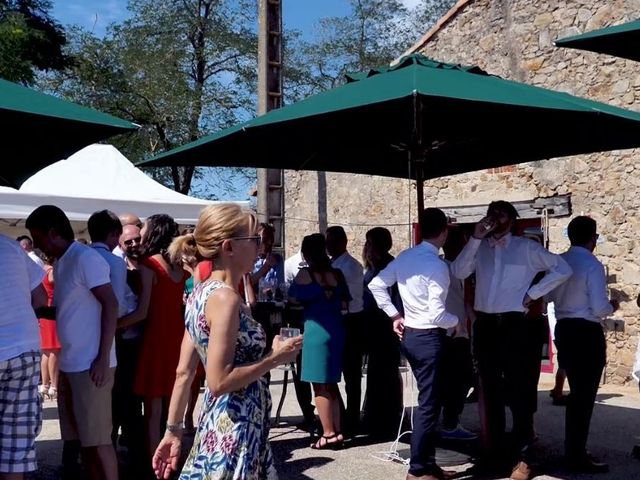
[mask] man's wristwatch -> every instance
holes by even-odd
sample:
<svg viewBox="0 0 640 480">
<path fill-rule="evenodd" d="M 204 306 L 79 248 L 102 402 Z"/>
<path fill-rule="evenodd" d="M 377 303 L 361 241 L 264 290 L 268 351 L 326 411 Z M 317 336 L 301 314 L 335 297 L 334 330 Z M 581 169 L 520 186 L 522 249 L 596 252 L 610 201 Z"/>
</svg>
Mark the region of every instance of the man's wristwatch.
<svg viewBox="0 0 640 480">
<path fill-rule="evenodd" d="M 171 433 L 181 433 L 185 430 L 185 426 L 184 422 L 178 422 L 180 423 L 172 424 L 167 424 L 166 426 L 166 430 Z"/>
</svg>

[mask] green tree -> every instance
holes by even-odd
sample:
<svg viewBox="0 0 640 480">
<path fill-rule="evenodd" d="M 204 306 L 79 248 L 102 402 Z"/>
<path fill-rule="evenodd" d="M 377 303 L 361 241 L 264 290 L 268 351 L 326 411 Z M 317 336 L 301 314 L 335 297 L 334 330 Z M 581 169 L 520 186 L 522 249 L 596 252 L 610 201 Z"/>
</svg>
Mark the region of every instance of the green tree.
<svg viewBox="0 0 640 480">
<path fill-rule="evenodd" d="M 453 4 L 456 0 L 422 0 L 412 8 L 406 8 L 401 0 L 349 0 L 350 11 L 343 16 L 326 17 L 320 20 L 312 38 L 305 40 L 300 32 L 295 31 L 287 32 L 285 53 L 286 71 L 285 96 L 292 102 L 313 93 L 335 87 L 343 82 L 346 73 L 365 70 L 376 67 L 387 65 L 399 57 L 421 37 Z"/>
<path fill-rule="evenodd" d="M 0 77 L 12 81 L 30 85 L 34 80 L 36 71 L 60 70 L 65 68 L 71 63 L 70 58 L 63 54 L 63 48 L 66 43 L 65 33 L 62 27 L 50 17 L 51 3 L 47 0 L 0 0 Z"/>
<path fill-rule="evenodd" d="M 405 24 L 408 12 L 400 0 L 349 0 L 350 11 L 346 15 L 321 18 L 311 40 L 303 40 L 299 32 L 291 32 L 287 38 L 286 47 L 287 76 L 286 91 L 287 98 L 297 99 L 315 92 L 333 88 L 343 82 L 346 73 L 364 70 L 389 63 L 411 45 L 411 40 L 407 37 Z"/>
<path fill-rule="evenodd" d="M 419 36 L 416 39 L 420 38 L 434 24 L 455 4 L 456 0 L 421 0 L 419 4 L 413 9 L 408 22 L 409 28 L 416 30 Z"/>
<path fill-rule="evenodd" d="M 73 68 L 49 81 L 47 86 L 68 98 L 130 120 L 141 125 L 140 132 L 114 141 L 133 162 L 197 139 L 205 134 L 231 125 L 245 118 L 255 103 L 255 69 L 257 46 L 255 31 L 256 9 L 252 2 L 220 0 L 131 0 L 128 5 L 132 16 L 121 24 L 112 25 L 103 39 L 78 29 L 72 31 L 70 50 L 76 59 Z M 171 182 L 177 191 L 188 194 L 193 178 L 199 174 L 194 167 L 173 167 L 152 173 L 166 183 Z"/>
</svg>

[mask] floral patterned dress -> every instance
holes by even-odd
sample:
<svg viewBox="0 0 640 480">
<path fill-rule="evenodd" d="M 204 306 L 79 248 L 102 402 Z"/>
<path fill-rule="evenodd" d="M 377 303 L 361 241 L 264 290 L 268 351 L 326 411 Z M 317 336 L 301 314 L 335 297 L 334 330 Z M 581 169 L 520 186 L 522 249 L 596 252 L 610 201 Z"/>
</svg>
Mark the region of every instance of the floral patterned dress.
<svg viewBox="0 0 640 480">
<path fill-rule="evenodd" d="M 267 382 L 263 377 L 240 390 L 217 397 L 207 388 L 205 394 L 193 446 L 181 473 L 180 479 L 237 480 L 250 480 L 277 479 L 268 437 L 270 424 L 271 398 Z M 210 280 L 197 285 L 187 304 L 186 313 L 186 328 L 194 341 L 196 349 L 203 363 L 206 364 L 207 348 L 211 331 L 205 317 L 205 305 L 208 297 L 220 288 L 231 288 L 222 282 L 215 280 Z M 263 329 L 247 312 L 241 310 L 239 329 L 235 352 L 235 364 L 240 365 L 256 361 L 262 357 L 266 339 Z"/>
</svg>

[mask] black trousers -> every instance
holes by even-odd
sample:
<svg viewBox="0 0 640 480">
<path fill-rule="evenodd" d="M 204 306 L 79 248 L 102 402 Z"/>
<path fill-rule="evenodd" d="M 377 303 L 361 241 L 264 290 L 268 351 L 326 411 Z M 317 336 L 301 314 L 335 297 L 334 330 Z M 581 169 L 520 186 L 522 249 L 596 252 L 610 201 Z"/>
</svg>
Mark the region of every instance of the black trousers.
<svg viewBox="0 0 640 480">
<path fill-rule="evenodd" d="M 442 375 L 441 374 L 443 428 L 448 429 L 454 429 L 458 425 L 460 416 L 464 408 L 466 397 L 473 380 L 473 367 L 469 339 L 462 337 L 457 338 L 453 337 L 446 337 L 441 369 Z"/>
<path fill-rule="evenodd" d="M 142 445 L 143 435 L 142 399 L 133 393 L 133 386 L 141 345 L 141 338 L 129 339 L 122 339 L 120 335 L 116 335 L 116 355 L 118 364 L 116 369 L 112 394 L 112 417 L 113 425 L 112 438 L 115 444 L 118 434 L 118 429 L 122 426 L 123 436 L 127 439 L 129 448 L 133 450 Z"/>
<path fill-rule="evenodd" d="M 403 407 L 403 385 L 399 370 L 400 360 L 400 345 L 398 337 L 393 330 L 393 321 L 381 310 L 376 308 L 364 311 L 366 330 L 368 360 L 366 390 L 366 394 L 363 408 L 364 414 L 363 418 L 367 432 L 371 435 L 384 437 L 397 434 Z"/>
<path fill-rule="evenodd" d="M 510 445 L 520 453 L 531 443 L 534 437 L 533 417 L 537 409 L 537 385 L 539 380 L 542 344 L 541 323 L 534 319 L 525 318 L 522 312 L 510 312 L 498 314 L 488 314 L 478 311 L 474 329 L 473 350 L 478 369 L 483 411 L 481 415 L 486 450 L 488 454 L 502 456 L 504 452 L 505 414 L 505 406 L 509 405 L 513 419 L 513 441 Z"/>
<path fill-rule="evenodd" d="M 433 475 L 438 472 L 435 459 L 436 430 L 440 407 L 439 402 L 439 386 L 441 361 L 446 333 L 444 329 L 437 328 L 429 329 L 416 329 L 405 327 L 402 343 L 402 349 L 411 367 L 416 380 L 419 392 L 418 405 L 414 412 L 414 421 L 411 439 L 411 455 L 409 473 L 415 476 Z"/>
<path fill-rule="evenodd" d="M 365 350 L 365 344 L 364 340 L 365 332 L 364 317 L 362 312 L 344 315 L 345 335 L 345 347 L 343 355 L 343 373 L 345 384 L 345 390 L 347 398 L 346 405 L 346 409 L 342 424 L 344 431 L 348 434 L 353 434 L 357 433 L 360 421 L 360 415 L 362 395 L 361 387 L 363 354 Z"/>
<path fill-rule="evenodd" d="M 555 329 L 555 339 L 558 350 L 558 358 L 560 367 L 565 369 L 571 392 L 568 399 L 565 424 L 565 452 L 568 457 L 581 458 L 586 452 L 586 446 L 592 414 L 600 380 L 606 361 L 606 341 L 601 324 L 583 319 L 574 319 L 566 318 L 558 320 Z"/>
<path fill-rule="evenodd" d="M 310 422 L 315 419 L 314 406 L 312 402 L 313 395 L 312 391 L 312 387 L 310 383 L 302 381 L 300 376 L 302 369 L 302 355 L 300 352 L 296 359 L 296 368 L 293 377 L 295 391 L 297 400 L 303 414 L 305 421 Z M 304 331 L 304 316 L 302 308 L 298 310 L 294 309 L 288 308 L 284 310 L 284 322 L 290 327 L 300 329 L 302 334 Z"/>
</svg>

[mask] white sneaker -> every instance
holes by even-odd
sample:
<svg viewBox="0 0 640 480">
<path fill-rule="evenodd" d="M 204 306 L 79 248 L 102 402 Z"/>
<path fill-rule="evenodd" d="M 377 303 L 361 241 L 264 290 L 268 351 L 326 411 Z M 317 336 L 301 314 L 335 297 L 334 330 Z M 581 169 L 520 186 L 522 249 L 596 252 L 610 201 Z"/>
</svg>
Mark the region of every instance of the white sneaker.
<svg viewBox="0 0 640 480">
<path fill-rule="evenodd" d="M 478 435 L 472 432 L 467 430 L 459 424 L 453 429 L 450 430 L 442 428 L 441 433 L 441 438 L 447 440 L 452 440 L 469 441 L 477 439 Z"/>
</svg>

